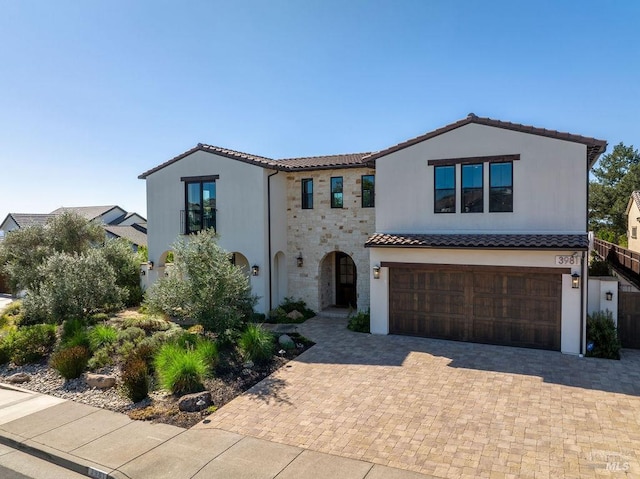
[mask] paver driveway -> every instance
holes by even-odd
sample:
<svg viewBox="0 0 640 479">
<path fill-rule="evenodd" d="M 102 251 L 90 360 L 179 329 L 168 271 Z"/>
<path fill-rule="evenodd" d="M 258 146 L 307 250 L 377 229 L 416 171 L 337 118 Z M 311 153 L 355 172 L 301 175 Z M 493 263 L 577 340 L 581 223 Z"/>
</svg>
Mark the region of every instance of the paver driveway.
<svg viewBox="0 0 640 479">
<path fill-rule="evenodd" d="M 449 478 L 470 477 L 640 477 L 640 351 L 625 351 L 622 361 L 583 359 L 553 352 L 394 336 L 376 336 L 349 332 L 345 327 L 346 321 L 319 317 L 300 325 L 299 331 L 318 343 L 294 361 L 212 415 L 209 423 L 196 426 L 219 428 L 295 446 Z"/>
</svg>

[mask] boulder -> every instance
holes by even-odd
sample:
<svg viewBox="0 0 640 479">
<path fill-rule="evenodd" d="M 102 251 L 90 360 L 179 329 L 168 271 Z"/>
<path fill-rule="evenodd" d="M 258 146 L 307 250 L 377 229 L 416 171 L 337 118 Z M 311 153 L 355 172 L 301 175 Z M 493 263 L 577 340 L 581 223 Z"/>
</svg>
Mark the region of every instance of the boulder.
<svg viewBox="0 0 640 479">
<path fill-rule="evenodd" d="M 286 334 L 284 334 L 280 336 L 278 341 L 279 341 L 280 346 L 281 346 L 286 349 L 291 349 L 295 347 L 295 343 L 294 342 L 290 336 Z"/>
<path fill-rule="evenodd" d="M 116 376 L 99 374 L 87 373 L 85 378 L 87 385 L 93 388 L 102 389 L 106 389 L 114 387 L 116 383 Z"/>
<path fill-rule="evenodd" d="M 178 406 L 180 411 L 187 412 L 195 412 L 200 411 L 209 407 L 212 403 L 212 397 L 210 391 L 204 391 L 198 393 L 188 394 L 183 396 L 179 399 Z"/>
<path fill-rule="evenodd" d="M 288 318 L 295 321 L 300 319 L 304 317 L 304 315 L 298 311 L 296 310 L 294 310 L 292 311 L 286 315 L 287 317 Z"/>
<path fill-rule="evenodd" d="M 16 384 L 20 384 L 31 381 L 31 376 L 28 374 L 23 372 L 19 372 L 9 376 L 5 378 L 6 383 Z"/>
<path fill-rule="evenodd" d="M 250 360 L 248 360 L 243 364 L 243 368 L 248 369 L 252 369 L 254 366 L 254 362 Z"/>
</svg>

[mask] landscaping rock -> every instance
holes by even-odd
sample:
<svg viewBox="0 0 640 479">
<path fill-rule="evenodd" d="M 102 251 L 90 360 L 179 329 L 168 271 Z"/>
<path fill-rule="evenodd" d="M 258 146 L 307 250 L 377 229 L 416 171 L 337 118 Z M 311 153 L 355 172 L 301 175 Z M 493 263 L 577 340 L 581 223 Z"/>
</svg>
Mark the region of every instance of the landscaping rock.
<svg viewBox="0 0 640 479">
<path fill-rule="evenodd" d="M 249 369 L 245 368 L 246 369 L 243 369 L 241 373 L 243 374 L 241 375 L 247 376 L 251 375 L 252 371 L 253 370 Z"/>
<path fill-rule="evenodd" d="M 298 311 L 296 310 L 294 310 L 292 311 L 286 315 L 287 317 L 288 318 L 295 321 L 296 320 L 298 320 L 304 317 L 304 315 Z"/>
<path fill-rule="evenodd" d="M 243 368 L 248 369 L 252 369 L 254 366 L 254 362 L 250 360 L 248 361 L 247 361 L 243 364 Z"/>
<path fill-rule="evenodd" d="M 116 383 L 116 376 L 99 374 L 87 373 L 85 379 L 89 387 L 100 389 L 108 389 L 114 387 Z"/>
<path fill-rule="evenodd" d="M 187 412 L 195 412 L 200 411 L 209 407 L 212 403 L 212 397 L 210 391 L 202 391 L 204 392 L 195 393 L 182 396 L 179 400 L 178 405 L 180 411 Z"/>
<path fill-rule="evenodd" d="M 28 374 L 23 372 L 19 372 L 5 378 L 6 383 L 16 384 L 20 384 L 31 381 L 31 376 Z"/>
<path fill-rule="evenodd" d="M 286 349 L 291 349 L 295 347 L 295 343 L 294 342 L 290 336 L 286 334 L 284 334 L 279 337 L 279 345 Z"/>
</svg>

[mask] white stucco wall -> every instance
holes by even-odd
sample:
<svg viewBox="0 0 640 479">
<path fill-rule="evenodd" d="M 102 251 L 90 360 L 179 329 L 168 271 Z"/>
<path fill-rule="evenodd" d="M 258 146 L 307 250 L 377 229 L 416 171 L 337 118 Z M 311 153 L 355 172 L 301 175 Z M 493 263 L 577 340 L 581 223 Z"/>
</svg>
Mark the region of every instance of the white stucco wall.
<svg viewBox="0 0 640 479">
<path fill-rule="evenodd" d="M 202 151 L 198 151 L 146 177 L 147 186 L 148 234 L 149 260 L 157 265 L 148 277 L 152 282 L 162 266 L 160 259 L 163 252 L 171 249 L 171 244 L 179 237 L 181 229 L 181 212 L 185 207 L 185 184 L 179 178 L 187 176 L 219 175 L 216 185 L 217 230 L 220 246 L 230 252 L 240 252 L 246 257 L 251 265 L 259 265 L 260 276 L 251 276 L 250 280 L 253 292 L 260 297 L 256 310 L 264 313 L 268 307 L 268 293 L 269 263 L 267 233 L 267 175 L 275 172 L 250 164 Z M 278 232 L 272 227 L 274 238 L 272 248 L 274 256 L 277 251 L 274 247 L 281 247 L 286 232 L 282 231 L 282 214 L 272 212 L 272 221 L 277 224 Z M 281 205 L 283 200 L 279 196 L 277 200 Z"/>
<path fill-rule="evenodd" d="M 475 265 L 484 266 L 511 266 L 557 268 L 554 256 L 568 253 L 564 251 L 538 251 L 492 250 L 426 249 L 391 248 L 370 248 L 371 266 L 378 265 L 384 262 Z M 563 274 L 562 285 L 561 352 L 578 355 L 580 351 L 580 342 L 581 290 L 571 288 L 571 274 Z M 389 288 L 389 268 L 383 267 L 379 279 L 373 279 L 373 275 L 370 271 L 371 285 L 371 333 L 376 334 L 388 334 Z M 571 272 L 581 274 L 580 267 L 576 265 Z"/>
<path fill-rule="evenodd" d="M 590 277 L 588 281 L 588 297 L 587 310 L 589 315 L 601 311 L 610 311 L 615 324 L 617 325 L 618 317 L 618 279 L 613 277 Z M 606 299 L 607 292 L 612 292 L 612 297 L 611 301 Z"/>
<path fill-rule="evenodd" d="M 586 233 L 586 184 L 587 180 L 586 147 L 580 144 L 475 124 L 470 124 L 376 160 L 377 186 L 376 231 L 393 233 L 480 232 L 543 232 Z M 472 157 L 510 154 L 521 154 L 521 159 L 513 162 L 513 182 L 514 192 L 512 213 L 489 213 L 488 200 L 489 168 L 484 165 L 484 213 L 461 213 L 461 166 L 456 164 L 456 214 L 434 214 L 434 167 L 426 165 L 429 159 Z"/>
</svg>

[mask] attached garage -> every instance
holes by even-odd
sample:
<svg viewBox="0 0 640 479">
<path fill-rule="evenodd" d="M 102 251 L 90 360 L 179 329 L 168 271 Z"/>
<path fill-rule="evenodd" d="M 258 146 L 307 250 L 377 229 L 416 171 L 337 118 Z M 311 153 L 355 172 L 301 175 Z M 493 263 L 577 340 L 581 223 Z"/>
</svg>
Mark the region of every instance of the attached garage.
<svg viewBox="0 0 640 479">
<path fill-rule="evenodd" d="M 389 267 L 389 333 L 523 347 L 557 350 L 561 350 L 562 274 L 571 271 L 560 268 L 535 268 L 459 265 L 382 263 L 383 267 Z"/>
</svg>

